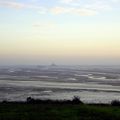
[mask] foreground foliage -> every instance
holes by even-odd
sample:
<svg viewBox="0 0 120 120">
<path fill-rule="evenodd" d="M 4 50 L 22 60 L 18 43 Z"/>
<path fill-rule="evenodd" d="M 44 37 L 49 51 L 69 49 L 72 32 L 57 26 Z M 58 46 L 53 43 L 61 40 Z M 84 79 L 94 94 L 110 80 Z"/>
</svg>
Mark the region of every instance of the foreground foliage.
<svg viewBox="0 0 120 120">
<path fill-rule="evenodd" d="M 115 107 L 107 105 L 93 105 L 75 104 L 68 104 L 64 103 L 62 104 L 56 103 L 52 104 L 50 103 L 42 104 L 44 103 L 39 104 L 35 103 L 0 103 L 0 120 L 120 120 L 120 109 L 119 107 Z"/>
</svg>

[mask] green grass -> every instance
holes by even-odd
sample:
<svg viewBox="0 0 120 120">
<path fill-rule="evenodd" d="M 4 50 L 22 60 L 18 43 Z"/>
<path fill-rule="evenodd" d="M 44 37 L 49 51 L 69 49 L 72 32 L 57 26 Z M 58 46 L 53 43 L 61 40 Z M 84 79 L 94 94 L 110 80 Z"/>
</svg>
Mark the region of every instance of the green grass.
<svg viewBox="0 0 120 120">
<path fill-rule="evenodd" d="M 0 120 L 120 120 L 120 108 L 118 107 L 93 105 L 80 105 L 60 104 L 34 104 L 16 103 L 0 103 Z"/>
</svg>

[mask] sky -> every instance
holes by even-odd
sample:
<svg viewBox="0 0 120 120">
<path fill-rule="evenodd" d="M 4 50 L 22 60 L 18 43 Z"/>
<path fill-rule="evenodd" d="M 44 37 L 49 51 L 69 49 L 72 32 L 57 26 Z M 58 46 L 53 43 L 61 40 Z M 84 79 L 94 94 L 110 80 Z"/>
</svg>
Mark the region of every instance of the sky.
<svg viewBox="0 0 120 120">
<path fill-rule="evenodd" d="M 57 64 L 78 65 L 76 64 L 83 65 L 120 65 L 120 0 L 0 0 L 0 65 L 16 65 L 25 64 L 29 65 L 36 64 L 50 64 L 53 62 Z"/>
</svg>

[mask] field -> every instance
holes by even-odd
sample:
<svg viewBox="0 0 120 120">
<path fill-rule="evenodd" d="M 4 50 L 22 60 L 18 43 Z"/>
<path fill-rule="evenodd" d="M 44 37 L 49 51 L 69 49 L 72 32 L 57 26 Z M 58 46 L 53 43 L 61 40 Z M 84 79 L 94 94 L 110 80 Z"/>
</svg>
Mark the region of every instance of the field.
<svg viewBox="0 0 120 120">
<path fill-rule="evenodd" d="M 107 105 L 91 105 L 73 104 L 41 104 L 23 103 L 0 103 L 0 120 L 120 120 L 120 109 L 119 107 L 115 107 Z"/>
</svg>

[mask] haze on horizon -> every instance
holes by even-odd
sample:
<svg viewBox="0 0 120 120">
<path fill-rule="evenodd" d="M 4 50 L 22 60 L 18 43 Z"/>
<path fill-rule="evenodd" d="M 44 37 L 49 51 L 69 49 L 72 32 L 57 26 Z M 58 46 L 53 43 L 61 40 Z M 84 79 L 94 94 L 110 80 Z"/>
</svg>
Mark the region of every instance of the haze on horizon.
<svg viewBox="0 0 120 120">
<path fill-rule="evenodd" d="M 49 64 L 53 62 L 57 64 L 80 64 L 89 65 L 93 64 L 116 65 L 120 65 L 120 13 L 120 0 L 0 0 L 0 65 L 23 64 Z"/>
</svg>

